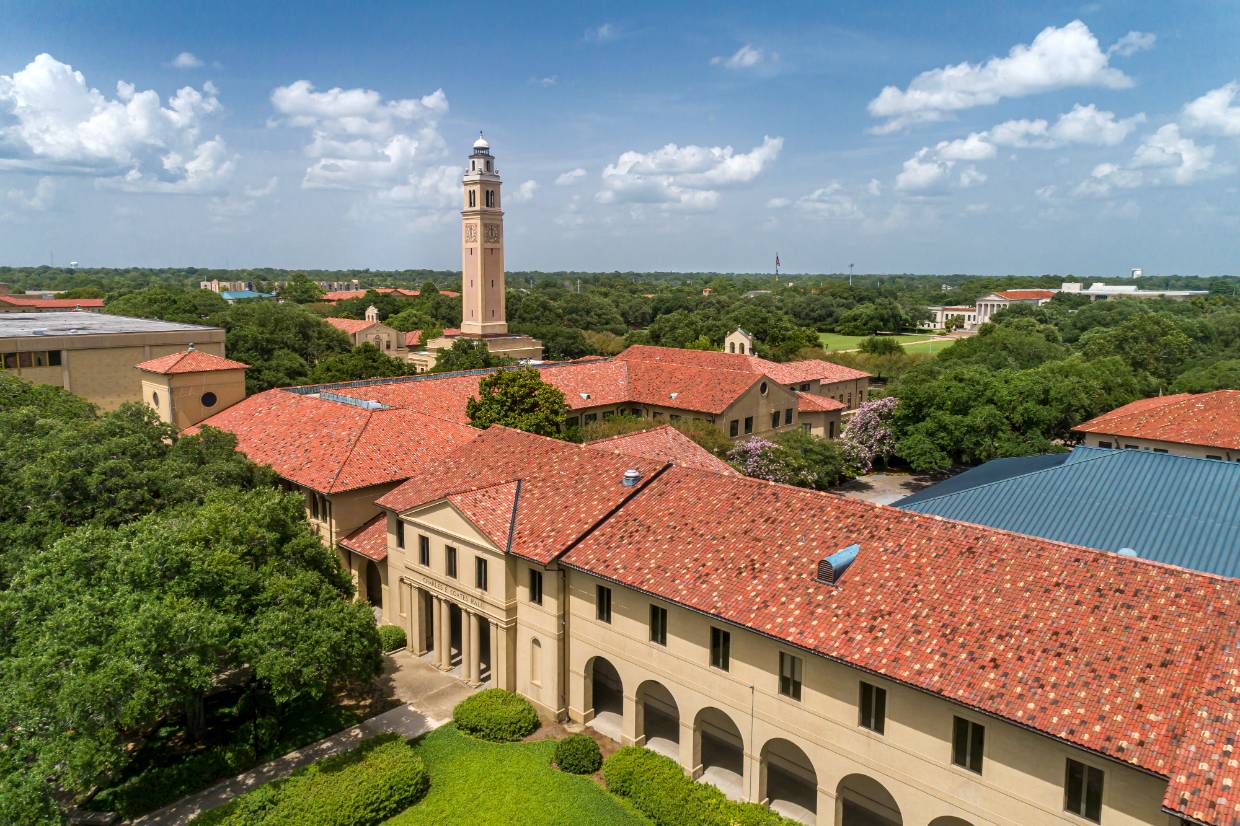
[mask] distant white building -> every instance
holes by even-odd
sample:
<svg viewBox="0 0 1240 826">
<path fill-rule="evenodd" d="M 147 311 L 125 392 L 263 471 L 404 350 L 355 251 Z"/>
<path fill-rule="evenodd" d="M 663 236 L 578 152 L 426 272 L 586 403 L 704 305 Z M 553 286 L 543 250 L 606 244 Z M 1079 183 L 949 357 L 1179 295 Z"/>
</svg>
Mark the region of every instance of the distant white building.
<svg viewBox="0 0 1240 826">
<path fill-rule="evenodd" d="M 1208 290 L 1173 290 L 1139 289 L 1137 285 L 1109 285 L 1102 283 L 1094 283 L 1085 288 L 1079 283 L 1063 283 L 1061 287 L 1061 292 L 1086 295 L 1093 301 L 1109 300 L 1125 298 L 1183 300 L 1208 295 Z"/>
<path fill-rule="evenodd" d="M 1184 300 L 1209 294 L 1204 290 L 1171 290 L 1139 289 L 1136 284 L 1108 285 L 1100 282 L 1091 284 L 1087 287 L 1080 282 L 1063 282 L 1059 289 L 1014 289 L 989 294 L 977 300 L 975 307 L 959 306 L 932 306 L 928 308 L 932 318 L 919 324 L 919 328 L 931 330 L 945 329 L 948 317 L 959 317 L 963 323 L 962 330 L 974 331 L 1000 310 L 1016 304 L 1040 306 L 1050 301 L 1059 292 L 1088 296 L 1091 301 L 1113 300 L 1122 298 Z M 1140 268 L 1134 268 L 1133 272 L 1139 276 Z"/>
<path fill-rule="evenodd" d="M 1143 276 L 1143 269 L 1139 267 L 1134 267 L 1130 269 L 1130 278 L 1139 278 Z"/>
</svg>

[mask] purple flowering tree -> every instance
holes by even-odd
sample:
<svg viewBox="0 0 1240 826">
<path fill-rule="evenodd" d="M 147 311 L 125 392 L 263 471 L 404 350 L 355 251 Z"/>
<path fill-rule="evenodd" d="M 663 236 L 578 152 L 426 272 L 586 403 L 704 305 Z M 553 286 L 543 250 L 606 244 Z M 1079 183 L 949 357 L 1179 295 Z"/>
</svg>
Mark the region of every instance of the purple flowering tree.
<svg viewBox="0 0 1240 826">
<path fill-rule="evenodd" d="M 841 443 L 846 456 L 858 473 L 870 473 L 876 463 L 883 462 L 895 451 L 895 437 L 887 423 L 898 402 L 896 397 L 886 397 L 866 402 L 859 407 L 841 433 Z"/>
<path fill-rule="evenodd" d="M 728 454 L 727 459 L 746 476 L 780 483 L 804 486 L 812 482 L 813 476 L 790 457 L 787 450 L 774 442 L 758 436 L 754 436 L 737 444 Z"/>
</svg>

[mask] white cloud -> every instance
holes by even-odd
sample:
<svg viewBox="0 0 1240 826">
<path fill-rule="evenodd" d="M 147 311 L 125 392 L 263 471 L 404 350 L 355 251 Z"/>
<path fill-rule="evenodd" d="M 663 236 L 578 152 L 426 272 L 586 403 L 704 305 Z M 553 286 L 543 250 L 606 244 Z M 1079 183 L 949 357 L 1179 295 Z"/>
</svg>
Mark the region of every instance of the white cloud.
<svg viewBox="0 0 1240 826">
<path fill-rule="evenodd" d="M 870 115 L 887 120 L 873 130 L 880 133 L 895 131 L 913 124 L 945 119 L 952 112 L 995 103 L 1005 98 L 1015 98 L 1066 88 L 1089 86 L 1126 89 L 1133 82 L 1119 70 L 1109 66 L 1109 56 L 1101 50 L 1098 40 L 1083 22 L 1075 20 L 1060 28 L 1048 27 L 1038 34 L 1032 43 L 1014 45 L 1006 57 L 994 57 L 982 64 L 961 63 L 923 72 L 913 79 L 906 89 L 888 85 L 868 106 Z"/>
<path fill-rule="evenodd" d="M 963 170 L 960 175 L 958 181 L 961 188 L 971 188 L 982 184 L 987 180 L 987 176 L 974 166 L 970 165 Z"/>
<path fill-rule="evenodd" d="M 711 59 L 711 64 L 734 70 L 752 69 L 778 60 L 778 53 L 768 53 L 749 44 L 745 44 L 729 57 L 716 56 Z"/>
<path fill-rule="evenodd" d="M 575 184 L 578 180 L 582 178 L 587 174 L 585 169 L 579 167 L 574 169 L 563 172 L 556 178 L 555 183 L 558 186 L 566 186 Z"/>
<path fill-rule="evenodd" d="M 873 197 L 881 196 L 883 189 L 881 182 L 877 179 L 871 178 L 866 187 L 866 193 Z"/>
<path fill-rule="evenodd" d="M 544 88 L 548 88 L 558 84 L 558 75 L 549 75 L 551 76 L 546 76 L 536 79 L 536 83 Z"/>
<path fill-rule="evenodd" d="M 1053 125 L 1044 119 L 1007 121 L 994 126 L 989 133 L 989 140 L 998 145 L 1032 148 L 1049 149 L 1071 144 L 1081 144 L 1103 146 L 1113 146 L 1123 142 L 1140 124 L 1146 122 L 1143 112 L 1128 118 L 1118 119 L 1113 112 L 1098 110 L 1094 104 L 1084 105 L 1076 104 L 1070 112 L 1062 114 Z"/>
<path fill-rule="evenodd" d="M 766 136 L 761 144 L 748 152 L 736 154 L 731 146 L 722 147 L 680 146 L 672 143 L 650 153 L 631 151 L 623 153 L 615 163 L 607 165 L 602 173 L 603 189 L 595 196 L 599 203 L 651 203 L 697 210 L 712 210 L 720 200 L 717 188 L 747 183 L 755 178 L 778 157 L 783 145 L 783 138 Z"/>
<path fill-rule="evenodd" d="M 514 203 L 526 203 L 532 200 L 540 185 L 534 180 L 526 180 L 508 194 L 508 200 Z"/>
<path fill-rule="evenodd" d="M 619 35 L 619 28 L 615 25 L 609 22 L 605 22 L 596 27 L 587 29 L 584 34 L 584 39 L 589 42 L 602 43 L 608 42 L 616 39 Z"/>
<path fill-rule="evenodd" d="M 986 160 L 994 157 L 996 153 L 995 147 L 987 141 L 986 133 L 972 133 L 966 138 L 940 142 L 935 148 L 935 154 L 941 160 L 948 160 L 955 161 L 959 160 L 970 161 Z"/>
<path fill-rule="evenodd" d="M 1240 136 L 1240 105 L 1236 105 L 1236 99 L 1240 92 L 1240 82 L 1234 81 L 1210 91 L 1184 106 L 1184 121 L 1189 127 L 1226 136 Z"/>
<path fill-rule="evenodd" d="M 930 148 L 923 148 L 903 163 L 902 171 L 896 176 L 895 187 L 898 191 L 912 192 L 925 192 L 939 187 L 944 181 L 954 162 L 937 160 L 931 156 Z"/>
<path fill-rule="evenodd" d="M 419 98 L 384 100 L 379 92 L 362 88 L 317 90 L 309 81 L 302 80 L 274 89 L 270 98 L 278 117 L 276 123 L 310 130 L 310 140 L 304 151 L 313 161 L 305 173 L 301 186 L 308 188 L 372 191 L 381 202 L 431 209 L 445 208 L 453 204 L 459 193 L 460 167 L 442 163 L 447 157 L 447 146 L 439 130 L 439 121 L 448 110 L 448 100 L 441 89 Z"/>
<path fill-rule="evenodd" d="M 1152 49 L 1156 42 L 1156 34 L 1135 31 L 1131 31 L 1122 37 L 1107 50 L 1107 55 L 1117 55 L 1123 57 L 1130 56 L 1135 53 Z"/>
<path fill-rule="evenodd" d="M 278 178 L 273 176 L 261 185 L 244 187 L 241 192 L 212 198 L 208 203 L 208 212 L 213 222 L 220 223 L 233 219 L 249 216 L 255 212 L 259 202 L 273 194 L 278 186 Z"/>
<path fill-rule="evenodd" d="M 1099 164 L 1092 171 L 1090 177 L 1083 181 L 1072 191 L 1078 197 L 1108 197 L 1116 191 L 1148 186 L 1186 186 L 1202 180 L 1234 172 L 1234 166 L 1214 161 L 1215 147 L 1198 145 L 1195 141 L 1182 135 L 1178 124 L 1170 123 L 1161 127 L 1138 146 L 1129 162 L 1122 166 L 1112 163 Z"/>
<path fill-rule="evenodd" d="M 791 205 L 792 201 L 785 197 L 775 197 L 767 200 L 767 207 L 771 209 L 782 209 Z"/>
<path fill-rule="evenodd" d="M 151 90 L 138 91 L 132 84 L 119 80 L 114 100 L 87 85 L 82 73 L 44 53 L 13 75 L 0 75 L 0 113 L 11 116 L 11 124 L 0 128 L 0 169 L 94 176 L 105 183 L 132 191 L 195 193 L 218 190 L 233 171 L 234 160 L 220 137 L 200 142 L 199 133 L 204 118 L 220 109 L 217 89 L 208 81 L 200 91 L 188 86 L 181 88 L 163 105 L 158 94 Z"/>
<path fill-rule="evenodd" d="M 842 184 L 834 182 L 827 186 L 817 189 L 810 193 L 797 199 L 796 205 L 813 215 L 832 220 L 855 220 L 864 218 L 864 215 L 855 199 L 846 192 Z"/>
<path fill-rule="evenodd" d="M 22 209 L 32 211 L 45 211 L 51 208 L 54 202 L 57 189 L 57 182 L 50 177 L 42 177 L 37 182 L 32 190 L 28 193 L 22 190 L 11 190 L 6 193 L 8 199 Z"/>
<path fill-rule="evenodd" d="M 187 51 L 183 51 L 176 56 L 169 64 L 172 68 L 183 69 L 191 69 L 200 68 L 204 65 L 203 61 L 192 53 Z"/>
</svg>

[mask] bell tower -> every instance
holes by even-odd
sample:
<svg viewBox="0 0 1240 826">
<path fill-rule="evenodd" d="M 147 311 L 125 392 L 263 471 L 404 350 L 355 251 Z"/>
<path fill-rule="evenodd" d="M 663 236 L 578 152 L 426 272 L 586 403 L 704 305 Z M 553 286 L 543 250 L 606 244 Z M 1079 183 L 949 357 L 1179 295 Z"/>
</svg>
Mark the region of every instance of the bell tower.
<svg viewBox="0 0 1240 826">
<path fill-rule="evenodd" d="M 506 334 L 504 255 L 503 240 L 503 213 L 500 207 L 501 180 L 488 144 L 481 132 L 474 144 L 467 171 L 463 179 L 464 205 L 462 212 L 462 337 L 479 337 Z"/>
</svg>

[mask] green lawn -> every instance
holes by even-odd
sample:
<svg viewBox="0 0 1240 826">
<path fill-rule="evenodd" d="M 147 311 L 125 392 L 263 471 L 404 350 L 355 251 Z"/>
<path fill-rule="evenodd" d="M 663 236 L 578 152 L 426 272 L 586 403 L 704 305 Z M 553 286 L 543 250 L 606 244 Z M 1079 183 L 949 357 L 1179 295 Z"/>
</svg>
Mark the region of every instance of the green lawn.
<svg viewBox="0 0 1240 826">
<path fill-rule="evenodd" d="M 572 826 L 586 823 L 601 826 L 648 826 L 649 821 L 621 799 L 610 794 L 592 779 L 563 773 L 551 766 L 556 741 L 550 740 L 520 743 L 492 743 L 465 736 L 449 725 L 421 737 L 413 743 L 416 752 L 424 759 L 431 777 L 431 789 L 423 800 L 387 822 L 396 826 L 420 826 L 424 824 L 459 824 L 463 826 L 497 826 L 520 823 Z"/>
<path fill-rule="evenodd" d="M 930 333 L 924 334 L 901 334 L 890 336 L 902 345 L 907 353 L 921 353 L 930 352 L 937 353 L 949 345 L 944 341 L 925 342 L 925 340 L 932 337 Z M 827 351 L 852 350 L 857 349 L 864 336 L 854 336 L 831 333 L 819 333 L 819 340 L 822 347 Z M 920 342 L 914 345 L 909 342 Z"/>
</svg>

